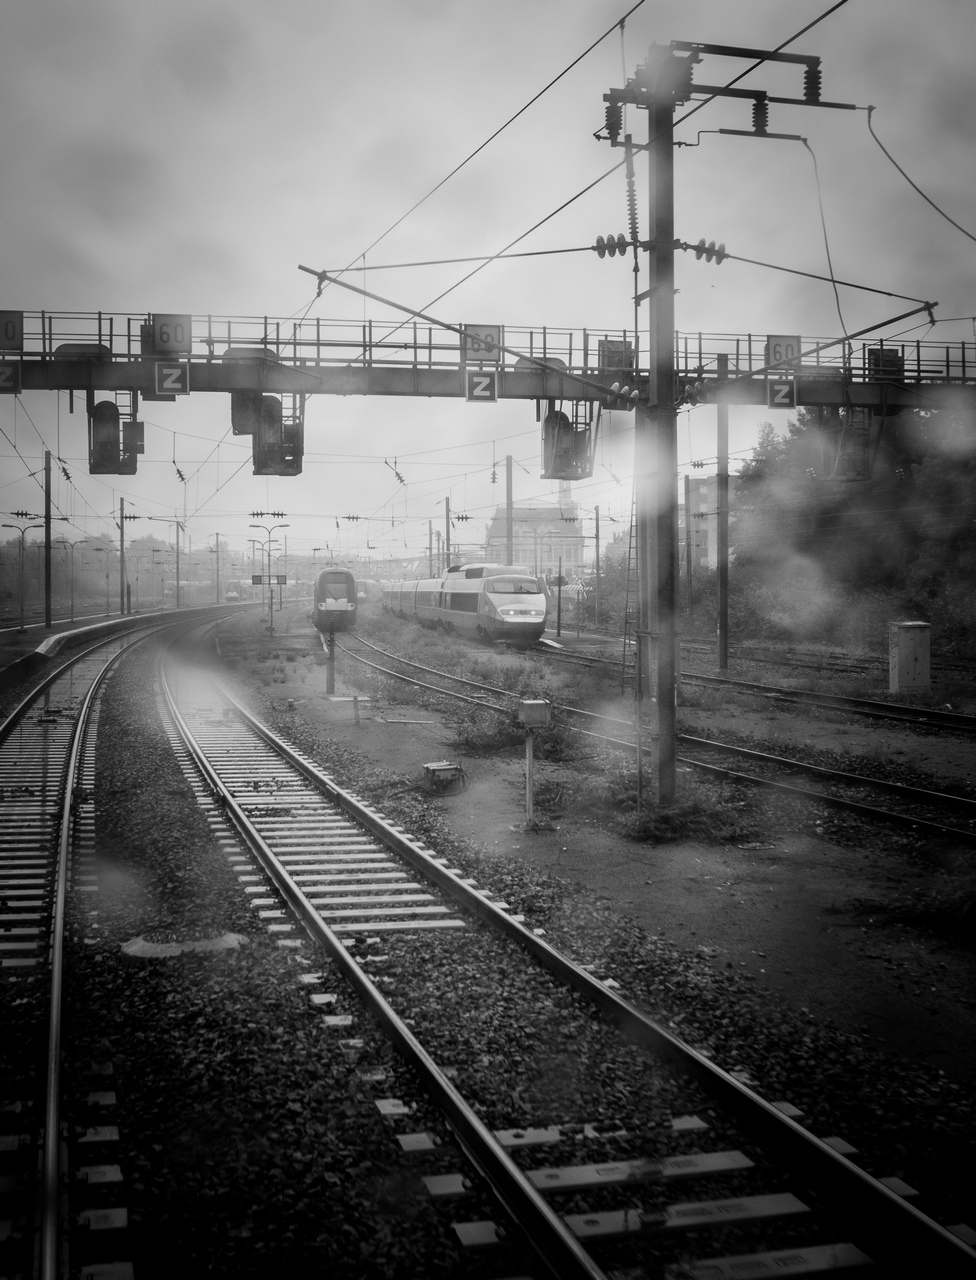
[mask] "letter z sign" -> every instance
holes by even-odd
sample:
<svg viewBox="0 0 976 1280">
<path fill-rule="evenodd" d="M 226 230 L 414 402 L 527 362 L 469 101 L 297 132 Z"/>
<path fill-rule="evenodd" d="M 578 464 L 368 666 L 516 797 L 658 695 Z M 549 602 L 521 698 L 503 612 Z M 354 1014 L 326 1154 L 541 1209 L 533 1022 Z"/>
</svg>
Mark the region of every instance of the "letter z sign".
<svg viewBox="0 0 976 1280">
<path fill-rule="evenodd" d="M 767 383 L 767 406 L 771 408 L 795 408 L 795 382 L 791 379 L 769 379 Z"/>
<path fill-rule="evenodd" d="M 188 361 L 157 361 L 155 365 L 155 395 L 182 395 L 190 393 L 189 379 L 190 365 Z"/>
<path fill-rule="evenodd" d="M 465 368 L 465 397 L 467 401 L 484 402 L 497 402 L 497 371 Z"/>
</svg>

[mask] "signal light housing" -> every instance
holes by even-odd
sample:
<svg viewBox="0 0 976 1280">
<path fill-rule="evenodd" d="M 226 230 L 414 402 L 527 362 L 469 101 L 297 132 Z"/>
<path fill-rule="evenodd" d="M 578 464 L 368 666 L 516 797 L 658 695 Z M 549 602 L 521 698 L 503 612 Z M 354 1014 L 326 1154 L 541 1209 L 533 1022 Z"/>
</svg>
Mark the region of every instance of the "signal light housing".
<svg viewBox="0 0 976 1280">
<path fill-rule="evenodd" d="M 118 405 L 113 401 L 106 400 L 93 404 L 89 414 L 89 474 L 119 474 L 121 458 L 120 437 L 120 413 Z"/>
<path fill-rule="evenodd" d="M 252 440 L 253 474 L 292 476 L 301 474 L 304 442 L 303 421 L 284 423 L 282 402 L 276 396 L 264 395 L 260 397 L 260 414 Z"/>
</svg>

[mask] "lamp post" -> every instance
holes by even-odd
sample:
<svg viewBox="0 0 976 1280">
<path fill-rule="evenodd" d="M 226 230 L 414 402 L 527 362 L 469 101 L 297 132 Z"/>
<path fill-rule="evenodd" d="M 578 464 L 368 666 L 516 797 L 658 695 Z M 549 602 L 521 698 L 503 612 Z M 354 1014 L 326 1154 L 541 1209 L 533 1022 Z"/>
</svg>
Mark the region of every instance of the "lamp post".
<svg viewBox="0 0 976 1280">
<path fill-rule="evenodd" d="M 215 600 L 218 605 L 220 602 L 220 537 L 219 532 L 214 535 L 216 542 L 216 547 L 209 549 L 216 554 L 215 567 Z"/>
<path fill-rule="evenodd" d="M 175 606 L 178 610 L 180 606 L 180 535 L 184 528 L 183 522 L 178 519 L 171 520 L 160 517 L 145 517 L 163 523 L 175 525 Z"/>
<path fill-rule="evenodd" d="M 140 580 L 140 563 L 147 560 L 153 565 L 153 589 L 154 587 L 154 561 L 152 553 L 148 555 L 141 555 L 134 557 L 136 565 L 136 613 L 140 612 L 140 588 L 139 584 Z"/>
<path fill-rule="evenodd" d="M 249 526 L 261 528 L 267 532 L 267 550 L 269 601 L 269 631 L 273 635 L 274 596 L 271 581 L 271 551 L 272 533 L 279 528 L 288 528 L 291 524 L 277 524 L 273 526 L 265 526 L 259 523 L 253 523 Z"/>
<path fill-rule="evenodd" d="M 74 548 L 78 545 L 86 545 L 89 539 L 81 539 L 73 541 L 65 539 L 57 539 L 58 543 L 70 549 L 70 567 L 69 571 L 70 593 L 70 621 L 74 622 L 74 570 L 73 566 L 74 552 Z"/>
<path fill-rule="evenodd" d="M 24 526 L 12 524 L 4 524 L 0 527 L 16 529 L 20 537 L 19 554 L 19 586 L 20 608 L 20 624 L 18 629 L 21 633 L 25 630 L 24 613 L 24 572 L 25 542 L 26 532 L 31 529 L 44 528 L 44 524 L 32 524 Z"/>
</svg>

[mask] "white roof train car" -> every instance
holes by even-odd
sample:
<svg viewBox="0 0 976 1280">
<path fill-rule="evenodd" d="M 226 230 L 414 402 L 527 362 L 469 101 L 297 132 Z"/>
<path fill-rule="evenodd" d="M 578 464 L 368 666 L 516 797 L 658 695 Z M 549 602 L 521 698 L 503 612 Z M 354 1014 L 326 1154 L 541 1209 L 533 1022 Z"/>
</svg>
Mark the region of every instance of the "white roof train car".
<svg viewBox="0 0 976 1280">
<path fill-rule="evenodd" d="M 417 621 L 428 627 L 439 627 L 466 637 L 506 641 L 524 645 L 535 644 L 545 630 L 549 598 L 542 583 L 524 567 L 477 563 L 452 566 L 441 577 L 417 581 L 384 584 L 383 607 L 403 618 Z"/>
</svg>

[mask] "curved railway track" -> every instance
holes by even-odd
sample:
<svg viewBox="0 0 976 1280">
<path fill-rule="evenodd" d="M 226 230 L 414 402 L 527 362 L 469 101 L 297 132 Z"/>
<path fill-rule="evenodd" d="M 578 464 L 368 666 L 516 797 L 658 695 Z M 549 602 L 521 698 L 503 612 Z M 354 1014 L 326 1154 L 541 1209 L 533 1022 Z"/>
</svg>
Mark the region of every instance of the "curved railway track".
<svg viewBox="0 0 976 1280">
<path fill-rule="evenodd" d="M 781 699 L 802 705 L 853 712 L 859 715 L 917 724 L 923 727 L 954 728 L 964 733 L 976 732 L 976 717 L 937 708 L 921 708 L 867 698 L 854 698 L 841 694 L 822 694 L 805 690 L 786 689 L 780 685 L 765 685 L 729 676 L 707 676 L 702 673 L 683 671 L 680 680 L 692 684 L 725 687 L 764 698 Z M 868 671 L 881 672 L 884 667 L 880 658 L 854 662 L 834 654 L 820 660 L 791 657 L 763 657 L 739 646 L 735 656 L 742 662 L 816 672 L 822 675 L 861 675 Z M 552 662 L 592 668 L 605 667 L 627 680 L 634 680 L 634 659 L 609 658 L 605 655 L 568 653 L 544 646 L 539 652 Z M 695 641 L 681 641 L 681 653 L 712 653 L 714 648 Z M 945 678 L 972 678 L 971 668 L 935 668 Z"/>
<path fill-rule="evenodd" d="M 65 956 L 65 928 L 69 893 L 92 889 L 94 746 L 100 688 L 107 674 L 125 652 L 149 633 L 144 631 L 102 641 L 62 665 L 27 696 L 0 726 L 0 980 L 7 1031 L 13 1031 L 0 1054 L 0 1271 L 9 1276 L 36 1276 L 46 1280 L 68 1273 L 68 1256 L 74 1269 L 101 1261 L 98 1230 L 125 1226 L 125 1210 L 112 1202 L 113 1186 L 122 1176 L 111 1160 L 117 1132 L 104 1122 L 111 1095 L 98 1065 L 89 1081 L 61 1081 L 61 1009 Z M 61 1110 L 70 1093 L 68 1113 Z"/>
<path fill-rule="evenodd" d="M 678 763 L 715 777 L 773 791 L 788 798 L 821 804 L 831 809 L 845 811 L 872 822 L 905 827 L 938 840 L 954 840 L 976 845 L 976 802 L 970 798 L 913 787 L 865 775 L 833 769 L 740 746 L 679 734 L 677 743 L 697 755 L 679 755 Z M 459 698 L 507 717 L 513 714 L 511 704 L 519 697 L 510 691 L 434 670 L 381 649 L 358 636 L 354 642 L 395 663 L 482 691 L 482 696 L 472 697 L 402 674 L 388 666 L 380 666 L 349 647 L 351 636 L 341 648 L 346 654 L 382 673 L 451 698 Z M 571 724 L 567 727 L 619 749 L 635 751 L 634 722 L 559 704 L 552 704 L 556 712 L 575 721 L 598 722 L 617 724 L 629 735 L 624 739 Z M 701 753 L 741 758 L 763 768 L 763 774 L 752 774 L 697 758 Z M 782 779 L 799 772 L 823 782 L 830 790 L 817 791 Z M 881 808 L 866 802 L 864 793 L 881 793 L 900 807 Z M 948 811 L 961 816 L 968 825 L 947 825 L 934 820 L 935 815 Z M 486 700 L 488 695 L 509 700 L 510 706 Z"/>
<path fill-rule="evenodd" d="M 501 902 L 453 870 L 437 854 L 333 781 L 259 722 L 222 685 L 182 667 L 162 681 L 173 729 L 199 778 L 197 787 L 260 920 L 298 953 L 308 940 L 324 949 L 330 972 L 303 974 L 313 1004 L 324 1009 L 345 1053 L 362 1052 L 368 1019 L 379 1023 L 422 1087 L 426 1103 L 379 1097 L 375 1105 L 395 1124 L 433 1105 L 470 1163 L 426 1178 L 429 1195 L 454 1205 L 456 1235 L 462 1247 L 492 1249 L 504 1241 L 527 1245 L 534 1255 L 533 1272 L 568 1279 L 606 1276 L 605 1257 L 619 1265 L 625 1245 L 636 1260 L 674 1256 L 667 1241 L 690 1230 L 680 1252 L 685 1276 L 799 1274 L 875 1260 L 890 1272 L 908 1262 L 916 1274 L 969 1275 L 976 1252 L 838 1152 L 838 1140 L 821 1140 L 724 1070 L 682 1043 L 601 980 L 554 949 Z M 739 1147 L 688 1155 L 660 1153 L 660 1134 L 649 1155 L 614 1157 L 612 1139 L 626 1137 L 570 1117 L 544 1128 L 489 1129 L 465 1097 L 467 1064 L 446 1067 L 437 1046 L 426 1047 L 417 1026 L 426 1026 L 424 965 L 432 988 L 442 984 L 461 952 L 498 945 L 497 934 L 524 953 L 526 970 L 542 965 L 557 991 L 570 987 L 596 1013 L 647 1054 L 647 1096 L 657 1093 L 662 1072 L 671 1072 L 689 1094 L 708 1097 L 723 1112 L 722 1131 L 739 1133 L 750 1154 Z M 669 1188 L 675 1177 L 704 1178 L 700 1197 L 676 1201 Z M 399 1134 L 404 1152 L 436 1149 L 429 1132 Z M 591 1165 L 572 1159 L 589 1140 L 604 1159 Z M 468 1019 L 485 1011 L 456 1007 L 458 1042 Z M 538 1165 L 539 1150 L 565 1154 L 568 1163 Z M 464 1197 L 471 1197 L 482 1216 L 464 1218 Z M 510 1017 L 512 993 L 494 992 L 490 998 L 503 1001 Z M 362 1079 L 382 1081 L 385 1073 L 364 1070 Z M 734 1195 L 717 1190 L 727 1176 Z M 227 823 L 243 848 L 232 848 Z M 577 1212 L 560 1212 L 567 1199 Z"/>
<path fill-rule="evenodd" d="M 683 682 L 714 687 L 728 687 L 741 692 L 753 694 L 775 701 L 804 706 L 812 706 L 858 714 L 874 718 L 901 722 L 916 728 L 940 728 L 969 734 L 976 733 L 976 717 L 952 711 L 935 708 L 920 708 L 868 699 L 814 692 L 792 690 L 778 686 L 685 672 L 681 677 Z"/>
</svg>

